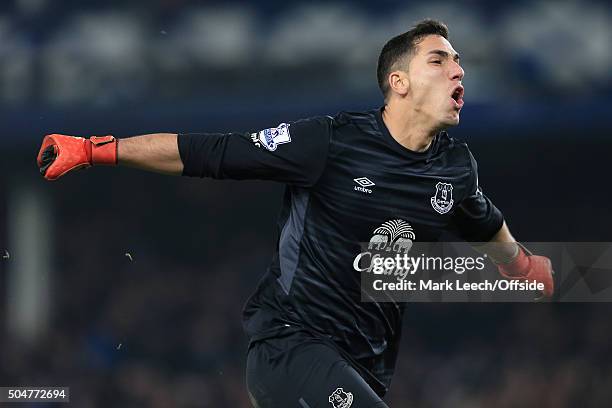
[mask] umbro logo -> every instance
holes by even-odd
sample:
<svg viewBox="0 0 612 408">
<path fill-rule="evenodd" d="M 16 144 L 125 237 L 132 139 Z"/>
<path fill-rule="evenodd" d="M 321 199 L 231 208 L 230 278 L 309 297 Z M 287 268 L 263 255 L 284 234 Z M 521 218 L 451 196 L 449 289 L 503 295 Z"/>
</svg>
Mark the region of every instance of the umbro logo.
<svg viewBox="0 0 612 408">
<path fill-rule="evenodd" d="M 374 183 L 366 177 L 361 177 L 359 178 L 355 178 L 354 181 L 359 186 L 354 186 L 354 190 L 363 192 L 368 194 L 372 194 L 372 190 L 366 187 L 370 187 L 375 186 L 375 183 Z"/>
</svg>

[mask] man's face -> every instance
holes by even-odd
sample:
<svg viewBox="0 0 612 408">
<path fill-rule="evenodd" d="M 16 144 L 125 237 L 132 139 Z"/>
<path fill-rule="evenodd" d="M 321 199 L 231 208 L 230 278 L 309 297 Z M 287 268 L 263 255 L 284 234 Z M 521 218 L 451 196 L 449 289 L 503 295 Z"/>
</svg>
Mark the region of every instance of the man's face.
<svg viewBox="0 0 612 408">
<path fill-rule="evenodd" d="M 459 63 L 459 56 L 448 41 L 440 35 L 428 35 L 417 45 L 408 67 L 408 79 L 409 83 L 408 96 L 419 113 L 427 116 L 438 127 L 443 128 L 457 125 L 459 121 L 459 113 L 463 105 L 463 89 L 461 82 L 465 74 Z"/>
</svg>

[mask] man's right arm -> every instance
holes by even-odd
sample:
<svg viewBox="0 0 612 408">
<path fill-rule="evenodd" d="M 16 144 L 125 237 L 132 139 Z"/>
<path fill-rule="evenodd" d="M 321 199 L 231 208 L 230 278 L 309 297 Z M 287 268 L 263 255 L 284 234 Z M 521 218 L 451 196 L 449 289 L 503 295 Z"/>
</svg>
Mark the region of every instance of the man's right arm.
<svg viewBox="0 0 612 408">
<path fill-rule="evenodd" d="M 332 119 L 328 117 L 317 117 L 284 124 L 257 132 L 227 133 L 187 133 L 181 134 L 161 133 L 136 136 L 119 140 L 110 135 L 101 137 L 93 136 L 88 139 L 58 134 L 45 135 L 37 160 L 40 170 L 47 180 L 55 180 L 73 170 L 100 165 L 112 166 L 121 165 L 164 174 L 239 180 L 246 179 L 271 180 L 306 187 L 314 185 L 323 171 L 329 151 L 332 123 Z"/>
<path fill-rule="evenodd" d="M 132 167 L 148 171 L 172 175 L 181 175 L 183 171 L 183 163 L 180 156 L 178 147 L 177 134 L 163 133 L 157 133 L 120 139 L 118 143 L 118 164 L 123 166 Z"/>
<path fill-rule="evenodd" d="M 114 166 L 119 165 L 138 168 L 149 171 L 172 175 L 182 175 L 183 165 L 179 152 L 177 134 L 165 133 L 158 133 L 122 139 L 117 139 L 111 135 L 86 138 L 57 134 L 53 134 L 45 136 L 37 158 L 40 171 L 47 180 L 55 180 L 71 171 L 96 165 Z"/>
</svg>

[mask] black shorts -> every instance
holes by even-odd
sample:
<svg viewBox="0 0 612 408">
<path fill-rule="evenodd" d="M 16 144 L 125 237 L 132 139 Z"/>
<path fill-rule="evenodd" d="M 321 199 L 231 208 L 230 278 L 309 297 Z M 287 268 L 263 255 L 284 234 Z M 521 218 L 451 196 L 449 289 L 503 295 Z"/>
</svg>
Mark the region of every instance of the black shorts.
<svg viewBox="0 0 612 408">
<path fill-rule="evenodd" d="M 315 337 L 299 332 L 280 337 L 268 338 L 251 343 L 247 359 L 246 379 L 249 395 L 254 408 L 389 408 L 348 362 L 334 347 Z"/>
</svg>

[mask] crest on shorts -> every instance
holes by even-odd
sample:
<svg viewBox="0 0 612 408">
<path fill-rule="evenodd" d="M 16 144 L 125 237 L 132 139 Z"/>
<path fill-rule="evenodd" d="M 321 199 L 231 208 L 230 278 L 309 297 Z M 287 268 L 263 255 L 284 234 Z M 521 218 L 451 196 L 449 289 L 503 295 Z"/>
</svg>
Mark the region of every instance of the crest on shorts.
<svg viewBox="0 0 612 408">
<path fill-rule="evenodd" d="M 263 130 L 258 133 L 258 138 L 261 143 L 267 150 L 272 151 L 276 150 L 278 145 L 287 143 L 291 142 L 291 139 L 289 131 L 289 124 L 282 123 L 275 128 L 271 128 Z"/>
<path fill-rule="evenodd" d="M 349 392 L 344 392 L 343 388 L 339 387 L 330 395 L 328 400 L 332 404 L 333 408 L 347 408 L 351 407 L 353 400 L 353 394 Z"/>
<path fill-rule="evenodd" d="M 434 196 L 430 199 L 432 207 L 440 214 L 444 214 L 450 211 L 454 202 L 452 195 L 453 186 L 449 183 L 438 182 L 436 185 L 436 192 Z"/>
</svg>

